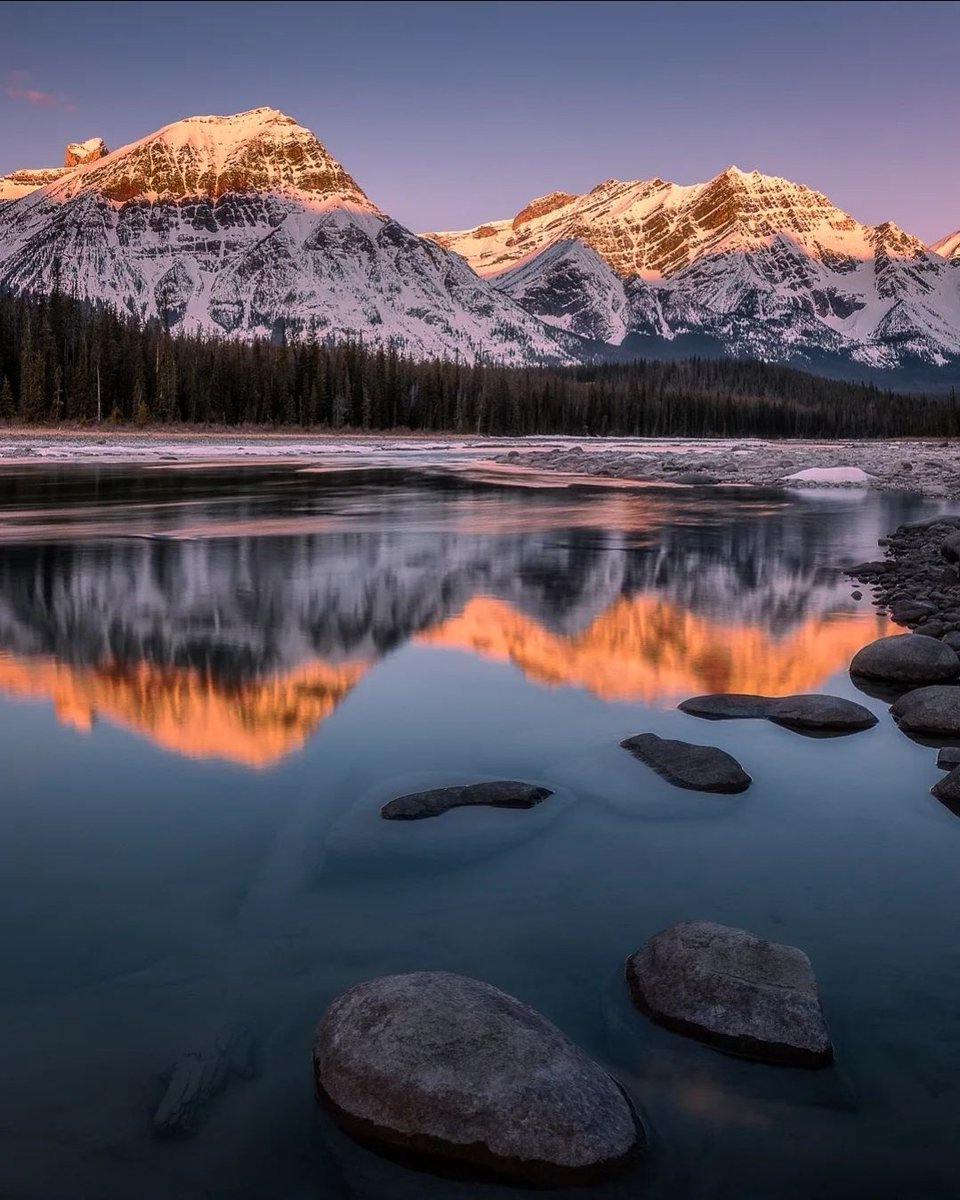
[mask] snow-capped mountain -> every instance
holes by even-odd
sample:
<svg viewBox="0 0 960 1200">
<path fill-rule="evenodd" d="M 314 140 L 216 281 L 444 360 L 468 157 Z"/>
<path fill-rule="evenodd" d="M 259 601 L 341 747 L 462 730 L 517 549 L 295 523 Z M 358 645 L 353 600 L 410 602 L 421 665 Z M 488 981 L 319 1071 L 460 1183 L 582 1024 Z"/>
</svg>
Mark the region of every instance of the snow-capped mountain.
<svg viewBox="0 0 960 1200">
<path fill-rule="evenodd" d="M 893 367 L 911 359 L 939 364 L 960 355 L 960 270 L 946 256 L 958 251 L 958 235 L 930 248 L 892 224 L 865 226 L 805 185 L 730 167 L 706 183 L 687 186 L 662 181 L 605 181 L 581 197 L 558 191 L 530 202 L 515 218 L 485 223 L 471 230 L 425 235 L 462 255 L 478 273 L 543 321 L 579 335 L 619 344 L 630 334 L 672 340 L 683 334 L 708 335 L 730 352 L 774 360 L 801 360 L 830 353 L 873 366 Z"/>
<path fill-rule="evenodd" d="M 474 273 L 459 256 L 417 236 L 383 213 L 310 131 L 276 110 L 262 108 L 230 116 L 201 116 L 179 121 L 109 154 L 98 139 L 68 147 L 65 167 L 45 172 L 14 172 L 0 184 L 0 288 L 47 292 L 57 284 L 67 294 L 110 303 L 143 318 L 159 317 L 172 329 L 228 336 L 270 335 L 281 324 L 291 336 L 360 337 L 370 344 L 396 343 L 412 354 L 474 357 L 481 352 L 504 361 L 570 360 L 557 334 Z"/>
<path fill-rule="evenodd" d="M 232 337 L 267 336 L 361 338 L 368 343 L 397 345 L 415 356 L 485 357 L 511 363 L 560 361 L 610 353 L 726 353 L 816 366 L 834 358 L 859 370 L 960 362 L 960 231 L 929 247 L 891 223 L 866 226 L 805 185 L 731 167 L 704 184 L 607 180 L 582 196 L 557 191 L 531 201 L 514 217 L 458 232 L 415 235 L 380 210 L 310 131 L 276 110 L 263 108 L 229 116 L 191 117 L 110 153 L 99 137 L 67 146 L 63 167 L 16 171 L 0 179 L 0 289 L 65 292 L 163 321 L 170 329 Z"/>
</svg>

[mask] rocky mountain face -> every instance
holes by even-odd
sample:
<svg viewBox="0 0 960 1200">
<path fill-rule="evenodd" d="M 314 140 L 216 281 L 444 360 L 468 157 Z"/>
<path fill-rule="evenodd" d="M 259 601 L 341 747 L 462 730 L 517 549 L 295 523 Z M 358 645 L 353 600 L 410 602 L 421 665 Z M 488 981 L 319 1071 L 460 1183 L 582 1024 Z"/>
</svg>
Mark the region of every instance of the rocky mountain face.
<svg viewBox="0 0 960 1200">
<path fill-rule="evenodd" d="M 99 138 L 68 147 L 65 167 L 46 172 L 15 172 L 0 183 L 0 285 L 15 291 L 50 291 L 57 279 L 62 290 L 85 299 L 107 302 L 142 319 L 159 318 L 172 329 L 234 337 L 271 336 L 282 326 L 288 336 L 362 338 L 369 344 L 394 344 L 417 356 L 473 357 L 483 353 L 507 362 L 570 361 L 563 338 L 478 276 L 456 255 L 412 233 L 381 211 L 311 133 L 285 114 L 265 107 L 237 115 L 187 118 L 109 154 Z"/>
<path fill-rule="evenodd" d="M 580 197 L 557 191 L 533 201 L 512 219 L 486 223 L 470 230 L 425 235 L 463 256 L 477 272 L 546 323 L 589 338 L 620 345 L 631 334 L 668 343 L 688 335 L 707 336 L 729 353 L 778 361 L 811 361 L 830 354 L 875 367 L 895 367 L 912 360 L 939 365 L 960 356 L 960 260 L 960 234 L 929 247 L 891 223 L 866 227 L 806 186 L 731 167 L 704 184 L 683 186 L 662 181 L 606 181 Z"/>
<path fill-rule="evenodd" d="M 32 169 L 20 169 L 0 178 L 0 205 L 5 201 L 18 199 L 60 179 L 69 174 L 72 168 L 106 156 L 109 152 L 102 138 L 91 138 L 86 141 L 67 145 L 64 154 L 64 163 L 63 167 Z"/>
<path fill-rule="evenodd" d="M 929 246 L 890 223 L 867 227 L 804 185 L 731 167 L 704 184 L 607 180 L 582 196 L 558 191 L 532 200 L 516 216 L 463 231 L 416 236 L 380 210 L 310 131 L 278 111 L 265 108 L 232 116 L 189 117 L 110 154 L 99 137 L 67 146 L 63 167 L 16 171 L 0 179 L 0 288 L 27 291 L 63 290 L 184 331 L 231 337 L 269 336 L 347 338 L 400 348 L 416 356 L 486 357 L 510 363 L 559 362 L 621 354 L 730 354 L 815 367 L 834 359 L 860 370 L 960 364 L 960 232 Z"/>
</svg>

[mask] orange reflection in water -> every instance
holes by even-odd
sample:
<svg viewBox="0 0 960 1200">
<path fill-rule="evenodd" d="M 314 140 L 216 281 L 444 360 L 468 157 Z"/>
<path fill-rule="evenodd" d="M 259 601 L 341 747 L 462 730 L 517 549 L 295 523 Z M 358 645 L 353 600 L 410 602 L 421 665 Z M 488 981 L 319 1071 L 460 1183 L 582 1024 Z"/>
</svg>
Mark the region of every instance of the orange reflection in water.
<svg viewBox="0 0 960 1200">
<path fill-rule="evenodd" d="M 616 601 L 579 634 L 555 634 L 507 602 L 491 597 L 475 597 L 458 615 L 417 636 L 419 643 L 461 649 L 514 664 L 530 679 L 547 686 L 579 686 L 606 700 L 637 700 L 666 704 L 698 692 L 726 691 L 780 694 L 811 690 L 842 668 L 866 641 L 896 630 L 886 618 L 865 613 L 839 613 L 811 616 L 780 639 L 757 624 L 721 624 L 693 614 L 659 598 L 643 595 Z M 145 735 L 161 747 L 191 758 L 219 758 L 252 767 L 268 766 L 301 747 L 373 665 L 369 660 L 332 665 L 315 659 L 288 672 L 239 684 L 225 684 L 205 673 L 141 663 L 130 666 L 74 667 L 49 657 L 32 659 L 0 653 L 0 692 L 14 698 L 51 700 L 61 722 L 86 731 L 98 717 Z"/>
<path fill-rule="evenodd" d="M 99 717 L 145 735 L 161 747 L 191 758 L 220 758 L 251 767 L 267 766 L 302 746 L 369 668 L 366 662 L 332 665 L 314 660 L 288 673 L 236 685 L 224 685 L 195 670 L 158 667 L 143 663 L 128 667 L 73 667 L 50 658 L 26 659 L 0 654 L 0 692 L 9 696 L 52 700 L 60 722 L 87 731 Z"/>
<path fill-rule="evenodd" d="M 693 614 L 659 598 L 643 595 L 619 599 L 580 633 L 567 635 L 553 633 L 509 604 L 493 597 L 479 597 L 469 602 L 460 615 L 419 636 L 429 644 L 466 649 L 486 657 L 510 661 L 536 682 L 552 686 L 580 686 L 606 700 L 639 700 L 661 704 L 700 692 L 744 692 L 781 695 L 814 689 L 833 673 L 846 667 L 856 651 L 869 640 L 897 630 L 885 617 L 864 613 L 819 614 L 808 618 L 781 639 L 757 624 L 721 624 Z"/>
</svg>

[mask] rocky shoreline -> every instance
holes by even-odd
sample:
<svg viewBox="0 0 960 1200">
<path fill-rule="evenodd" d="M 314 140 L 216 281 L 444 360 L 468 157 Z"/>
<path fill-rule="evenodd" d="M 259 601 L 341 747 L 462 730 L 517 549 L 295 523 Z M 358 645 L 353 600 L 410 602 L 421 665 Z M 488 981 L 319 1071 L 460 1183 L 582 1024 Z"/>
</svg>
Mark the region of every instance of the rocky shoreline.
<svg viewBox="0 0 960 1200">
<path fill-rule="evenodd" d="M 521 468 L 658 484 L 675 484 L 685 486 L 740 485 L 768 487 L 832 487 L 911 491 L 933 498 L 960 498 L 960 443 L 952 441 L 859 441 L 795 442 L 745 441 L 699 442 L 679 440 L 645 442 L 639 439 L 629 448 L 605 449 L 602 442 L 531 451 L 512 450 L 493 458 L 498 463 Z"/>
</svg>

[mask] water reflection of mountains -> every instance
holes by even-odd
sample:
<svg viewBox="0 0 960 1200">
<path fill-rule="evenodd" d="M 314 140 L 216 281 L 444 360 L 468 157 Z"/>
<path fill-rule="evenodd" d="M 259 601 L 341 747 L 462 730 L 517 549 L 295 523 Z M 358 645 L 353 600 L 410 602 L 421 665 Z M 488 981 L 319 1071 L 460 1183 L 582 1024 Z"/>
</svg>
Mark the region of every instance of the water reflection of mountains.
<svg viewBox="0 0 960 1200">
<path fill-rule="evenodd" d="M 128 540 L 5 546 L 0 557 L 0 688 L 9 695 L 51 698 L 61 718 L 83 728 L 99 716 L 142 731 L 172 750 L 260 764 L 274 760 L 303 743 L 383 653 L 410 640 L 509 660 L 541 684 L 583 686 L 605 698 L 659 700 L 692 688 L 781 691 L 810 687 L 841 666 L 869 634 L 835 571 L 817 566 L 788 522 L 781 519 L 710 528 L 679 526 L 663 532 L 657 545 L 640 545 L 629 533 L 578 528 L 518 534 L 360 532 L 283 538 L 241 538 L 204 541 Z"/>
</svg>

